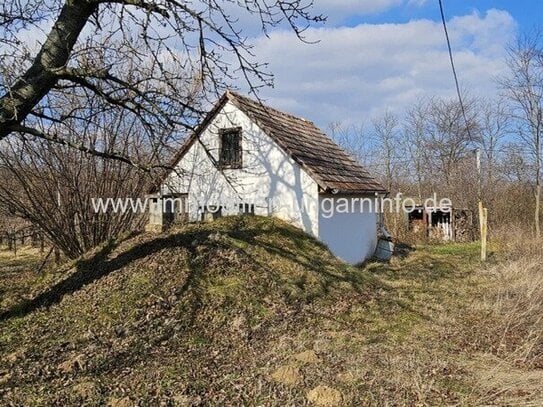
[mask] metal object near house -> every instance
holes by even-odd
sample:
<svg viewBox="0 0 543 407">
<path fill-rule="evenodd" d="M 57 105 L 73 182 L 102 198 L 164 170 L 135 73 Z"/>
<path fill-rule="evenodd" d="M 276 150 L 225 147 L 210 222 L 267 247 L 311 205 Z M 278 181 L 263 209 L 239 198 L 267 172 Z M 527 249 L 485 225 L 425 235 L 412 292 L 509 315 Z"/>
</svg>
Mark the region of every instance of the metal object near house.
<svg viewBox="0 0 543 407">
<path fill-rule="evenodd" d="M 377 244 L 376 249 L 374 254 L 374 258 L 381 261 L 389 261 L 394 253 L 394 243 L 390 239 L 384 238 L 379 238 Z"/>
<path fill-rule="evenodd" d="M 375 251 L 373 256 L 375 260 L 384 261 L 389 261 L 394 253 L 394 245 L 391 235 L 385 227 L 381 226 Z"/>
</svg>

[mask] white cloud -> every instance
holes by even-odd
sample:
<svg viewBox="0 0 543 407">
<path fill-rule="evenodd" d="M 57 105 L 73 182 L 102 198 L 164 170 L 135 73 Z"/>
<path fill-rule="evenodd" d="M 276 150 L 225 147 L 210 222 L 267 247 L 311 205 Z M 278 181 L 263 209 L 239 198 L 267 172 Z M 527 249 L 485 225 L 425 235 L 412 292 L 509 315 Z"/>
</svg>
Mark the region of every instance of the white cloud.
<svg viewBox="0 0 543 407">
<path fill-rule="evenodd" d="M 420 7 L 424 6 L 428 1 L 429 0 L 408 0 L 407 4 L 410 5 Z"/>
<path fill-rule="evenodd" d="M 427 0 L 314 0 L 312 6 L 306 10 L 310 16 L 322 16 L 326 17 L 326 22 L 320 25 L 333 27 L 341 24 L 346 20 L 352 18 L 383 13 L 400 6 L 413 6 L 418 7 L 422 5 L 413 3 L 413 1 L 419 3 Z M 224 7 L 226 14 L 236 19 L 238 27 L 243 27 L 243 33 L 247 36 L 260 35 L 262 26 L 258 15 L 250 12 L 245 7 L 241 7 L 235 2 L 225 2 Z M 289 29 L 288 24 L 283 21 L 279 28 Z M 305 5 L 311 2 L 308 0 L 302 0 L 301 4 Z M 281 17 L 278 13 L 275 17 Z M 278 29 L 275 26 L 272 30 Z M 298 21 L 303 25 L 303 21 Z"/>
<path fill-rule="evenodd" d="M 454 96 L 454 85 L 441 22 L 425 20 L 417 20 L 402 24 L 364 24 L 354 27 L 324 28 L 312 29 L 307 32 L 308 38 L 321 40 L 317 45 L 303 44 L 287 31 L 272 32 L 270 39 L 257 38 L 255 50 L 260 59 L 270 62 L 270 70 L 276 75 L 275 88 L 263 91 L 263 96 L 270 104 L 303 116 L 324 126 L 335 120 L 354 123 L 364 122 L 388 109 L 400 113 L 423 95 Z M 484 15 L 474 14 L 453 18 L 449 23 L 449 27 L 460 84 L 474 95 L 492 95 L 495 91 L 493 78 L 503 72 L 504 47 L 515 35 L 516 23 L 506 11 L 490 10 Z"/>
</svg>

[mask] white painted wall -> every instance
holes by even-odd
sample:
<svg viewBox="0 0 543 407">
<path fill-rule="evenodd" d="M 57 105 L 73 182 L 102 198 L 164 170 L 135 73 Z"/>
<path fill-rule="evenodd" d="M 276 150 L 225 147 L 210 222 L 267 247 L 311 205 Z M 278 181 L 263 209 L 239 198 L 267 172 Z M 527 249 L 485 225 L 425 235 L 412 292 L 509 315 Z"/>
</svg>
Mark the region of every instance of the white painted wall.
<svg viewBox="0 0 543 407">
<path fill-rule="evenodd" d="M 338 200 L 342 196 L 334 195 L 334 211 L 332 216 L 327 217 L 328 206 L 322 201 L 332 196 L 319 194 L 317 183 L 288 155 L 270 139 L 268 135 L 232 104 L 228 102 L 202 133 L 200 137 L 201 142 L 196 141 L 167 178 L 162 186 L 162 193 L 188 193 L 189 220 L 194 221 L 199 220 L 198 207 L 202 205 L 224 205 L 228 203 L 236 204 L 223 209 L 222 215 L 238 214 L 237 204 L 242 201 L 255 204 L 255 214 L 265 216 L 272 215 L 291 223 L 324 242 L 334 254 L 349 263 L 356 264 L 373 255 L 377 242 L 377 214 L 366 205 L 360 211 L 360 203 L 349 213 L 339 213 Z M 217 169 L 208 156 L 210 153 L 217 161 L 219 154 L 219 129 L 242 126 L 242 159 L 243 165 L 241 169 L 225 169 L 223 174 Z"/>
<path fill-rule="evenodd" d="M 319 236 L 318 195 L 318 185 L 298 164 L 279 147 L 254 123 L 229 101 L 200 135 L 201 144 L 197 140 L 181 160 L 162 186 L 162 193 L 188 193 L 189 216 L 190 220 L 198 220 L 197 207 L 203 204 L 224 206 L 225 202 L 238 203 L 243 200 L 255 204 L 255 214 L 264 216 L 273 215 L 294 224 L 315 237 Z M 219 129 L 242 126 L 242 155 L 243 167 L 239 169 L 224 169 L 224 176 L 213 164 L 206 153 L 206 149 L 217 161 L 219 154 Z M 238 207 L 233 206 L 223 209 L 223 215 L 238 214 Z"/>
<path fill-rule="evenodd" d="M 373 255 L 377 244 L 377 225 L 378 217 L 374 205 L 367 201 L 362 201 L 363 197 L 355 197 L 347 195 L 319 195 L 319 202 L 319 239 L 325 243 L 333 254 L 351 264 L 360 263 Z M 342 199 L 349 201 L 349 211 L 344 213 L 345 203 Z M 369 196 L 365 198 L 374 200 L 375 196 Z"/>
</svg>

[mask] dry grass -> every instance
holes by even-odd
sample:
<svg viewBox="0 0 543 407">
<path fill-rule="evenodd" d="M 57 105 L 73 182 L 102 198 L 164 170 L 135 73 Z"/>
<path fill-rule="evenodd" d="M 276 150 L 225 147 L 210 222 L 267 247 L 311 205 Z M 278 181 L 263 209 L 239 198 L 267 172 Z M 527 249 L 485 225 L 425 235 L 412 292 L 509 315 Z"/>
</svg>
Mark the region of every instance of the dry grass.
<svg viewBox="0 0 543 407">
<path fill-rule="evenodd" d="M 503 225 L 492 231 L 492 243 L 507 260 L 512 260 L 524 258 L 539 258 L 543 257 L 543 240 L 534 238 L 534 232 L 520 225 L 510 224 L 508 225 Z"/>
<path fill-rule="evenodd" d="M 50 285 L 67 291 L 60 296 L 52 289 L 54 301 L 43 308 L 22 307 L 0 323 L 0 400 L 6 404 L 103 405 L 121 401 L 127 405 L 277 406 L 292 405 L 384 406 L 485 405 L 542 405 L 541 351 L 543 280 L 536 244 L 523 254 L 517 251 L 527 245 L 510 241 L 492 245 L 498 250 L 486 266 L 479 263 L 477 244 L 424 245 L 389 264 L 370 263 L 362 268 L 350 267 L 333 258 L 321 244 L 282 222 L 257 217 L 249 219 L 230 219 L 155 236 L 143 235 L 103 247 L 76 263 L 67 275 L 48 275 L 38 280 L 30 273 L 16 285 L 25 298 Z M 0 273 L 0 282 L 7 297 L 11 294 L 9 274 Z M 12 259 L 0 259 L 0 264 L 11 264 Z"/>
<path fill-rule="evenodd" d="M 43 276 L 36 272 L 41 264 L 43 256 L 38 249 L 27 247 L 20 247 L 15 255 L 13 251 L 4 250 L 0 250 L 0 312 L 4 309 L 6 309 L 23 300 L 32 294 L 32 289 L 41 283 Z"/>
<path fill-rule="evenodd" d="M 483 298 L 473 305 L 475 314 L 485 316 L 475 331 L 481 338 L 479 373 L 474 391 L 478 403 L 497 403 L 503 405 L 543 405 L 543 256 L 541 252 L 542 243 L 513 235 L 504 245 L 509 248 L 507 254 L 511 259 L 495 265 L 481 272 L 488 278 L 488 287 Z"/>
</svg>

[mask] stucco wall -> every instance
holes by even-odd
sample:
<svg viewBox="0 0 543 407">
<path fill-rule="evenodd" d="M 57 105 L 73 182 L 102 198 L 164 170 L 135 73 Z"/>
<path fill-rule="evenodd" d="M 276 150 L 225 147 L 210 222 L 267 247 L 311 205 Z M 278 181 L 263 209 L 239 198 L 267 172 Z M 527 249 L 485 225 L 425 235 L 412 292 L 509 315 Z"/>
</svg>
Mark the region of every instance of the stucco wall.
<svg viewBox="0 0 543 407">
<path fill-rule="evenodd" d="M 237 205 L 228 205 L 224 208 L 225 203 L 236 203 L 243 201 L 255 204 L 255 214 L 264 216 L 273 215 L 292 223 L 314 236 L 318 236 L 318 185 L 254 123 L 242 112 L 228 102 L 200 136 L 201 143 L 196 141 L 181 160 L 162 186 L 162 192 L 166 194 L 171 192 L 188 193 L 188 203 L 190 220 L 198 220 L 197 208 L 202 205 L 219 205 L 224 207 L 222 212 L 225 215 L 238 213 Z M 223 174 L 213 164 L 207 154 L 218 160 L 219 152 L 219 129 L 242 126 L 242 155 L 243 167 L 239 169 L 225 169 Z"/>
<path fill-rule="evenodd" d="M 358 197 L 335 195 L 319 195 L 319 210 L 319 239 L 325 243 L 334 254 L 349 263 L 354 264 L 360 263 L 374 254 L 377 242 L 377 222 L 378 218 L 373 205 L 366 201 L 362 201 L 363 197 Z M 341 200 L 346 198 L 350 203 L 349 211 L 344 214 L 345 202 Z M 374 199 L 374 196 L 368 196 L 367 199 Z"/>
</svg>

